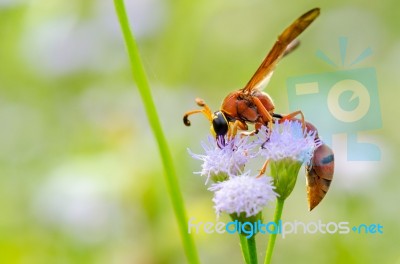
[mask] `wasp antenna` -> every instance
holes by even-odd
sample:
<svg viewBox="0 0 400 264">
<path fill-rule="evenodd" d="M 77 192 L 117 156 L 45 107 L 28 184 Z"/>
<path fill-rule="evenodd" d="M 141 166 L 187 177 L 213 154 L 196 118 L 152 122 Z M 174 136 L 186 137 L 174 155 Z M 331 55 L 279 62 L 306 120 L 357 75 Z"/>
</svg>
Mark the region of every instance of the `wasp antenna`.
<svg viewBox="0 0 400 264">
<path fill-rule="evenodd" d="M 189 111 L 184 114 L 183 118 L 183 122 L 186 126 L 190 126 L 191 124 L 191 123 L 188 118 L 190 115 L 198 113 L 204 113 L 204 110 L 191 110 L 193 111 Z"/>
<path fill-rule="evenodd" d="M 195 101 L 197 105 L 201 107 L 205 107 L 206 105 L 206 104 L 204 100 L 200 98 L 196 98 Z"/>
<path fill-rule="evenodd" d="M 186 126 L 190 126 L 191 124 L 191 123 L 188 118 L 188 114 L 185 114 L 183 117 L 183 122 Z"/>
</svg>

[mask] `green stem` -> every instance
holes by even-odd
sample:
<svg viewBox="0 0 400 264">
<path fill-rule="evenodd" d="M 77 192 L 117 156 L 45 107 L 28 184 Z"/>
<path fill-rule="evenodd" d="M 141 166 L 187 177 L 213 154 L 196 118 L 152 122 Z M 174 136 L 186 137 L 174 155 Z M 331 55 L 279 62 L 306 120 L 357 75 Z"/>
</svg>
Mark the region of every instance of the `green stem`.
<svg viewBox="0 0 400 264">
<path fill-rule="evenodd" d="M 197 252 L 192 237 L 188 234 L 187 219 L 182 196 L 169 149 L 162 129 L 151 93 L 150 88 L 134 37 L 131 31 L 123 0 L 114 0 L 114 4 L 119 21 L 132 68 L 132 74 L 140 93 L 150 125 L 158 145 L 165 173 L 165 177 L 168 193 L 172 202 L 175 215 L 178 225 L 185 253 L 189 263 L 199 263 Z"/>
<path fill-rule="evenodd" d="M 258 263 L 257 256 L 257 250 L 256 245 L 255 234 L 249 238 L 247 239 L 249 255 L 250 263 L 252 264 L 256 264 Z"/>
<path fill-rule="evenodd" d="M 256 244 L 255 235 L 253 235 L 249 238 L 248 239 L 245 235 L 239 234 L 241 247 L 242 249 L 242 253 L 246 263 L 249 264 L 256 264 L 258 263 L 257 256 L 257 251 Z"/>
<path fill-rule="evenodd" d="M 271 262 L 272 255 L 274 248 L 275 243 L 278 231 L 278 230 L 272 234 L 270 234 L 270 235 L 267 248 L 265 260 L 264 264 L 270 264 Z M 279 224 L 279 220 L 281 220 L 281 217 L 285 200 L 283 199 L 279 199 L 278 197 L 277 201 L 276 208 L 275 207 L 274 221 L 276 224 L 277 227 Z"/>
<path fill-rule="evenodd" d="M 246 236 L 239 234 L 240 242 L 241 247 L 243 256 L 246 264 L 250 264 L 249 251 L 248 244 Z"/>
</svg>

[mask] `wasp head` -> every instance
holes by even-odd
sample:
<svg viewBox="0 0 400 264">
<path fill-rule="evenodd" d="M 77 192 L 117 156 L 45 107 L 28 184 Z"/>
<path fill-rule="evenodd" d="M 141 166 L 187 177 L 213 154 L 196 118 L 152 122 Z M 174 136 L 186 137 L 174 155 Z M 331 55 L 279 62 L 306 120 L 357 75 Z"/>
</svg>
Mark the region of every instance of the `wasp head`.
<svg viewBox="0 0 400 264">
<path fill-rule="evenodd" d="M 225 136 L 228 132 L 229 128 L 229 124 L 224 114 L 220 111 L 216 111 L 213 116 L 212 121 L 211 132 L 216 136 L 217 142 L 219 146 L 225 146 Z"/>
</svg>

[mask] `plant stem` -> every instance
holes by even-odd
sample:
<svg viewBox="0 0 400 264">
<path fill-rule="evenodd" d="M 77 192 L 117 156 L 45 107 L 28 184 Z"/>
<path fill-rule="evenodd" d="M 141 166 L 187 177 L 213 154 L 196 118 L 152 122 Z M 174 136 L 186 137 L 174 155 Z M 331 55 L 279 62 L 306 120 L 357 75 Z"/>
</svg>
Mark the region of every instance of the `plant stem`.
<svg viewBox="0 0 400 264">
<path fill-rule="evenodd" d="M 246 264 L 250 264 L 249 251 L 249 249 L 247 239 L 245 235 L 239 234 L 240 242 L 241 247 L 243 256 Z"/>
<path fill-rule="evenodd" d="M 275 243 L 278 231 L 279 230 L 274 230 L 277 231 L 270 235 L 267 248 L 265 260 L 264 264 L 270 264 L 271 262 L 272 255 L 274 248 Z M 274 219 L 274 223 L 275 221 L 277 228 L 279 224 L 279 220 L 281 220 L 281 217 L 285 200 L 277 198 L 277 202 L 275 210 Z"/>
<path fill-rule="evenodd" d="M 256 244 L 255 235 L 253 235 L 249 238 L 248 239 L 245 235 L 239 234 L 241 247 L 242 249 L 242 253 L 246 263 L 249 264 L 256 264 L 258 263 L 257 256 L 257 251 Z"/>
<path fill-rule="evenodd" d="M 192 237 L 188 234 L 187 219 L 183 199 L 169 149 L 162 129 L 151 93 L 150 88 L 134 37 L 131 31 L 126 11 L 123 0 L 114 0 L 114 4 L 119 21 L 132 68 L 132 73 L 142 99 L 148 119 L 158 146 L 164 169 L 164 172 L 168 193 L 172 202 L 175 215 L 178 225 L 184 249 L 188 262 L 196 264 L 199 263 L 197 252 Z"/>
<path fill-rule="evenodd" d="M 249 255 L 249 259 L 251 264 L 256 264 L 258 263 L 257 256 L 257 250 L 256 245 L 255 234 L 249 238 L 247 239 Z"/>
</svg>

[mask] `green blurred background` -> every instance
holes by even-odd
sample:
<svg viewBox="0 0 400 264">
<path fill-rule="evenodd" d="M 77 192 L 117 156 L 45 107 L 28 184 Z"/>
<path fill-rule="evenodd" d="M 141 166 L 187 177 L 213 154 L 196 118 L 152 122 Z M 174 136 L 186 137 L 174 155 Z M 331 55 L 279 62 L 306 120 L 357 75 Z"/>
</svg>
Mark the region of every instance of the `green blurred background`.
<svg viewBox="0 0 400 264">
<path fill-rule="evenodd" d="M 170 202 L 166 192 L 160 158 L 136 88 L 133 83 L 123 42 L 111 0 L 62 1 L 28 0 L 0 0 L 0 263 L 186 263 Z M 314 54 L 318 48 L 339 61 L 338 38 L 348 36 L 350 56 L 354 57 L 369 46 L 374 53 L 358 67 L 375 67 L 377 74 L 383 128 L 364 132 L 364 137 L 381 148 L 381 160 L 372 162 L 347 162 L 344 157 L 346 150 L 339 146 L 335 147 L 337 161 L 335 179 L 325 200 L 311 213 L 307 211 L 304 172 L 300 176 L 294 192 L 285 205 L 283 220 L 363 223 L 384 225 L 384 234 L 314 234 L 299 234 L 277 239 L 273 263 L 400 263 L 399 242 L 399 198 L 400 174 L 396 165 L 399 156 L 398 107 L 400 75 L 400 2 L 391 0 L 368 3 L 361 0 L 341 1 L 269 1 L 265 0 L 193 1 L 133 0 L 126 4 L 153 90 L 153 94 L 174 159 L 189 216 L 199 221 L 217 221 L 209 192 L 203 178 L 191 173 L 200 170 L 200 162 L 190 159 L 186 149 L 201 153 L 200 141 L 206 139 L 209 123 L 201 116 L 192 118 L 192 127 L 188 128 L 182 124 L 182 113 L 195 107 L 194 97 L 203 97 L 215 110 L 228 92 L 242 87 L 249 79 L 281 31 L 302 13 L 316 6 L 321 7 L 321 16 L 301 37 L 301 48 L 280 63 L 268 88 L 279 112 L 288 112 L 288 101 L 285 84 L 288 77 L 339 70 L 318 59 Z M 202 263 L 243 263 L 237 236 L 200 233 L 194 236 Z M 260 260 L 264 255 L 268 236 L 258 235 Z M 264 213 L 266 221 L 271 219 L 273 206 Z M 224 215 L 219 221 L 230 221 Z"/>
</svg>

